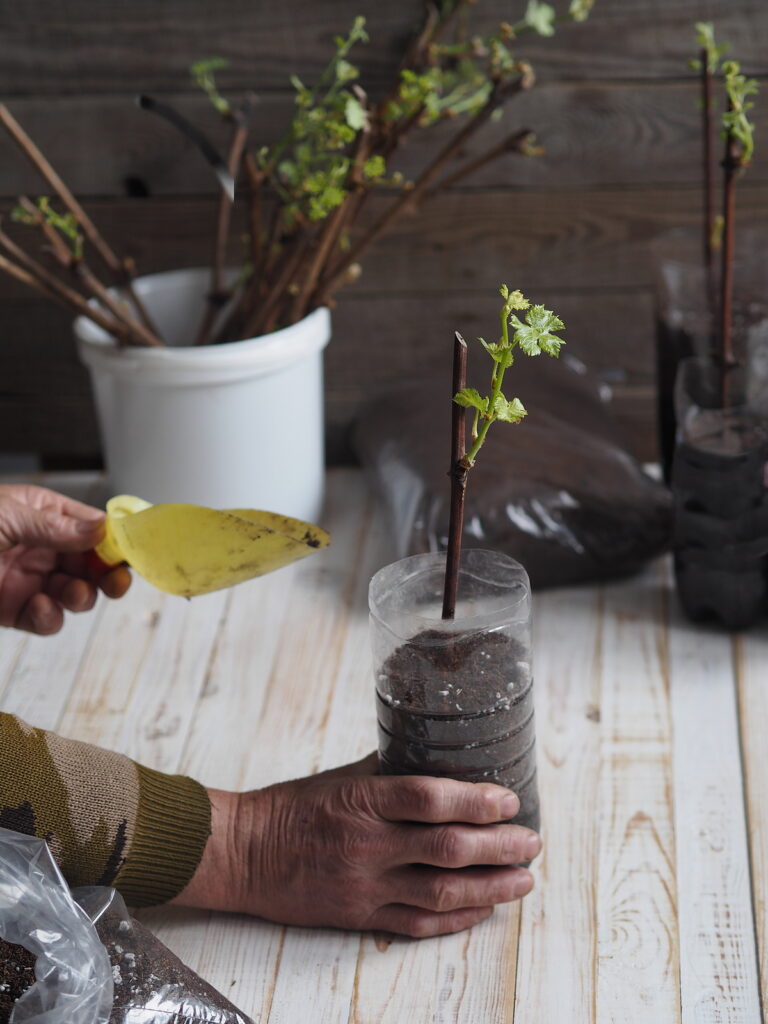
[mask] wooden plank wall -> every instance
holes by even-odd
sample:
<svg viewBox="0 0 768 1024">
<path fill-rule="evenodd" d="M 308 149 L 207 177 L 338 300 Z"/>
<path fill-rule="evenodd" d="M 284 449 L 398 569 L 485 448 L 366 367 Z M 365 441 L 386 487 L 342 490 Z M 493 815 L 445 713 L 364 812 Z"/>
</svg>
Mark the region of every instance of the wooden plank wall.
<svg viewBox="0 0 768 1024">
<path fill-rule="evenodd" d="M 570 350 L 614 383 L 617 410 L 633 450 L 647 459 L 655 454 L 652 285 L 647 242 L 667 227 L 696 224 L 700 204 L 696 89 L 685 63 L 692 53 L 693 22 L 710 18 L 751 74 L 767 71 L 768 4 L 755 0 L 599 0 L 589 23 L 563 26 L 554 39 L 526 38 L 517 51 L 535 64 L 538 86 L 511 106 L 502 125 L 489 126 L 477 149 L 518 125 L 535 128 L 547 154 L 536 161 L 507 156 L 428 205 L 381 240 L 365 262 L 363 278 L 340 297 L 326 363 L 330 457 L 346 458 L 346 427 L 367 396 L 404 373 L 429 371 L 456 327 L 469 336 L 489 330 L 495 314 L 495 288 L 504 279 L 557 309 L 567 322 Z M 365 14 L 373 41 L 359 52 L 364 84 L 373 92 L 385 82 L 421 9 L 421 0 L 284 0 L 279 4 L 258 0 L 112 0 L 5 0 L 0 6 L 0 95 L 35 138 L 119 250 L 130 252 L 146 272 L 207 262 L 212 234 L 214 191 L 207 170 L 171 130 L 137 109 L 132 100 L 140 90 L 165 97 L 216 133 L 216 118 L 189 84 L 188 65 L 197 58 L 219 54 L 231 62 L 220 83 L 232 93 L 252 88 L 260 97 L 259 131 L 265 142 L 275 138 L 292 99 L 286 78 L 293 71 L 311 81 L 323 64 L 334 36 L 358 14 Z M 91 461 L 100 448 L 87 379 L 77 362 L 65 313 L 0 278 L 0 451 L 36 451 L 50 460 Z M 7 210 L 16 192 L 43 189 L 10 143 L 0 138 L 0 209 Z M 740 189 L 739 214 L 747 222 L 768 218 L 768 156 L 761 150 Z M 489 24 L 523 11 L 523 0 L 479 0 L 478 21 Z M 437 140 L 414 140 L 402 160 L 403 170 L 414 171 Z M 764 101 L 755 112 L 761 141 L 768 123 Z"/>
</svg>

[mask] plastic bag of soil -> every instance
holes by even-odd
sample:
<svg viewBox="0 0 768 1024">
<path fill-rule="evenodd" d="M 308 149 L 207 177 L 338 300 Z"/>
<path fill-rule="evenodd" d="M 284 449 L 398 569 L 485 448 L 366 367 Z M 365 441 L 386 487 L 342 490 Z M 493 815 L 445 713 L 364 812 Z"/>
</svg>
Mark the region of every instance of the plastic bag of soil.
<svg viewBox="0 0 768 1024">
<path fill-rule="evenodd" d="M 69 891 L 44 841 L 0 828 L 0 1024 L 216 1024 L 253 1024 L 245 1015 L 183 963 L 145 927 L 129 916 L 122 898 L 115 890 L 103 887 L 82 888 Z"/>
<path fill-rule="evenodd" d="M 610 393 L 576 360 L 564 356 L 559 360 L 520 359 L 515 364 L 510 396 L 519 397 L 530 413 L 519 427 L 490 432 L 482 453 L 468 480 L 463 545 L 503 551 L 525 565 L 534 588 L 626 576 L 669 547 L 672 523 L 670 494 L 664 486 L 649 477 L 618 440 L 620 432 L 610 412 Z M 450 458 L 450 377 L 443 380 L 410 383 L 394 388 L 367 406 L 354 428 L 353 444 L 389 515 L 399 557 L 446 548 L 450 491 L 447 471 Z"/>
</svg>

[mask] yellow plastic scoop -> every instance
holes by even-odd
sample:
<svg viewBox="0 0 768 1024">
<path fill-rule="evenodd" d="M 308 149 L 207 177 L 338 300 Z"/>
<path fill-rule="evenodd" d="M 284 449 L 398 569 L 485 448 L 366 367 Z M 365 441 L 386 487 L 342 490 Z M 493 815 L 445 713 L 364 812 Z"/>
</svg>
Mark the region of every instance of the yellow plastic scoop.
<svg viewBox="0 0 768 1024">
<path fill-rule="evenodd" d="M 282 567 L 328 545 L 330 537 L 321 527 L 271 512 L 246 509 L 218 510 L 187 504 L 151 504 L 135 496 L 119 495 L 107 501 L 105 538 L 94 550 L 105 564 L 112 566 L 125 562 L 155 587 L 170 594 L 189 597 L 225 588 Z"/>
</svg>

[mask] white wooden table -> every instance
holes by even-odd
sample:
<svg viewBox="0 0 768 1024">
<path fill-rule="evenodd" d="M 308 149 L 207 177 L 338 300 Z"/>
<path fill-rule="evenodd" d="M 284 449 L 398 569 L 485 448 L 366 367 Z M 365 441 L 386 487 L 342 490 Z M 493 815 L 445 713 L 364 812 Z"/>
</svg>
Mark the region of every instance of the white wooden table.
<svg viewBox="0 0 768 1024">
<path fill-rule="evenodd" d="M 424 941 L 278 926 L 244 917 L 158 908 L 140 915 L 181 957 L 261 1024 L 578 1024 L 614 1022 L 645 1024 L 759 1024 L 762 994 L 768 990 L 768 630 L 733 638 L 692 627 L 679 616 L 664 563 L 625 583 L 543 592 L 534 602 L 538 754 L 545 848 L 535 865 L 536 891 L 521 904 L 510 905 L 470 932 Z M 370 575 L 393 555 L 359 472 L 332 472 L 325 523 L 333 534 L 332 548 L 271 576 L 189 602 L 162 595 L 137 579 L 127 598 L 70 621 L 57 638 L 31 638 L 8 630 L 0 632 L 0 706 L 39 726 L 116 749 L 160 770 L 187 773 L 216 788 L 250 788 L 346 762 L 373 749 L 376 738 L 367 630 L 366 590 Z M 49 478 L 48 484 L 94 498 L 94 477 Z"/>
</svg>

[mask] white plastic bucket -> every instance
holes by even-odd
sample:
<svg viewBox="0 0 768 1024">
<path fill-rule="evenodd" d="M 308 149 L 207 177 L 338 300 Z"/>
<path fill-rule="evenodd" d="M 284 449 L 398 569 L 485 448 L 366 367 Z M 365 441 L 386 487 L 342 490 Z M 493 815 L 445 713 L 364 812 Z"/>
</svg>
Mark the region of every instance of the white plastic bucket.
<svg viewBox="0 0 768 1024">
<path fill-rule="evenodd" d="M 324 487 L 323 398 L 322 352 L 330 338 L 330 315 L 327 308 L 317 309 L 297 324 L 265 336 L 218 345 L 192 345 L 204 310 L 210 272 L 192 268 L 138 278 L 133 284 L 168 345 L 165 349 L 118 346 L 112 337 L 83 316 L 73 324 L 80 357 L 90 370 L 112 492 L 134 494 L 152 502 L 185 502 L 220 508 L 261 508 L 316 522 L 320 514 Z"/>
</svg>

